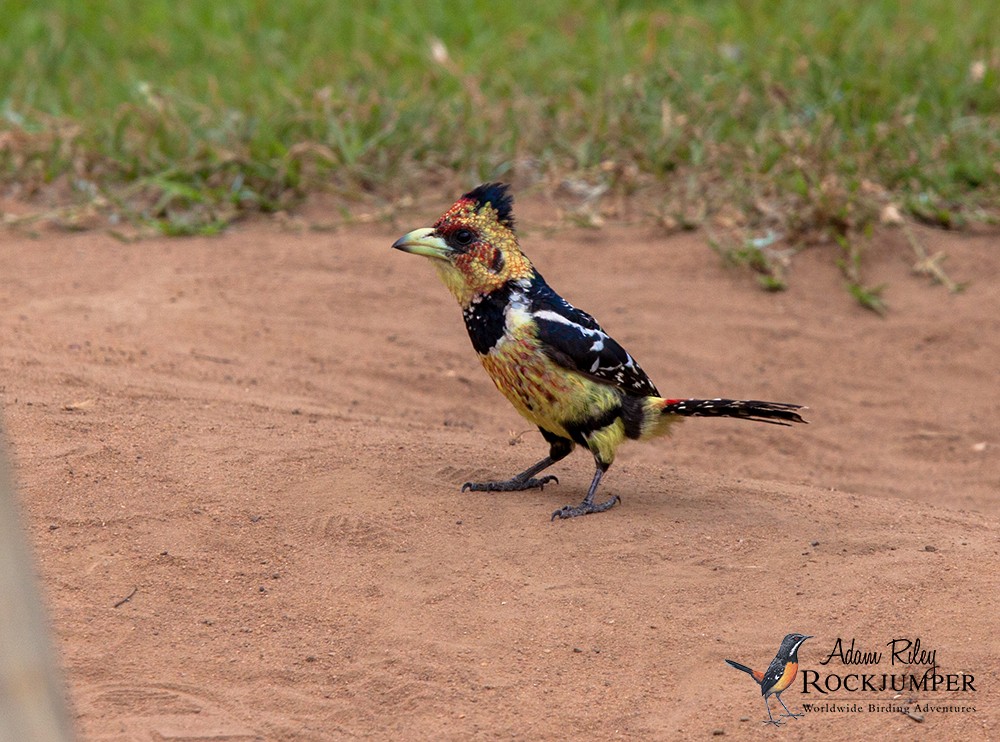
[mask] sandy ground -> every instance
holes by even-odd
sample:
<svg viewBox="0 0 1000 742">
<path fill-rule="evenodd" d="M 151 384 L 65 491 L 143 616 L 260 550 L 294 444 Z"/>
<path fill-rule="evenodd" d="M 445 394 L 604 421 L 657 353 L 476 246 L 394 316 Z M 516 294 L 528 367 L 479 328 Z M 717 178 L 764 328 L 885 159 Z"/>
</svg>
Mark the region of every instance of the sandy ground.
<svg viewBox="0 0 1000 742">
<path fill-rule="evenodd" d="M 699 234 L 661 237 L 650 227 L 544 229 L 527 209 L 522 244 L 557 290 L 593 314 L 637 357 L 665 395 L 749 397 L 806 404 L 811 425 L 792 429 L 734 421 L 689 419 L 672 439 L 625 447 L 604 483 L 623 503 L 606 514 L 552 523 L 551 511 L 581 498 L 593 472 L 590 457 L 578 452 L 555 468 L 562 484 L 534 492 L 496 495 L 458 492 L 466 479 L 510 476 L 542 456 L 547 448 L 492 387 L 472 353 L 457 307 L 424 260 L 388 249 L 402 231 L 429 223 L 439 209 L 388 224 L 331 232 L 291 232 L 275 224 L 246 224 L 214 239 L 164 239 L 125 244 L 99 232 L 33 238 L 0 232 L 0 395 L 9 446 L 79 729 L 84 740 L 585 739 L 857 739 L 863 736 L 911 739 L 1000 739 L 998 592 L 1000 492 L 1000 252 L 997 235 L 919 232 L 931 250 L 946 249 L 950 273 L 973 283 L 958 297 L 911 275 L 903 235 L 890 231 L 876 237 L 867 274 L 870 283 L 887 282 L 892 311 L 884 320 L 855 306 L 828 256 L 817 248 L 796 258 L 789 292 L 770 296 L 718 263 Z M 727 657 L 764 669 L 786 632 L 815 634 L 800 650 L 801 668 L 826 673 L 860 671 L 825 659 L 838 637 L 874 651 L 895 638 L 919 638 L 942 672 L 974 674 L 976 691 L 905 694 L 898 699 L 973 706 L 974 712 L 927 711 L 921 723 L 901 713 L 826 711 L 767 728 L 758 688 L 722 661 Z M 783 697 L 794 708 L 825 699 L 796 681 Z M 841 693 L 828 697 L 865 703 L 894 694 Z M 905 672 L 885 661 L 869 672 Z"/>
</svg>

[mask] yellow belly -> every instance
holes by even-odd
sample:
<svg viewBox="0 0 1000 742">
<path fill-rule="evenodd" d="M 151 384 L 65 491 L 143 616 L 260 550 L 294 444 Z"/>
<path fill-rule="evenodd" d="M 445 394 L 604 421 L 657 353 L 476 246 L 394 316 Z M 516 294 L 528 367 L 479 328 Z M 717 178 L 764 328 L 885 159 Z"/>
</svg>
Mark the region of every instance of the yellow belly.
<svg viewBox="0 0 1000 742">
<path fill-rule="evenodd" d="M 522 416 L 534 424 L 552 433 L 567 438 L 571 437 L 564 426 L 576 422 L 600 417 L 608 410 L 620 405 L 619 393 L 608 385 L 597 383 L 581 375 L 558 366 L 539 350 L 533 338 L 515 339 L 508 338 L 501 341 L 491 353 L 480 357 L 485 369 L 495 384 Z"/>
</svg>

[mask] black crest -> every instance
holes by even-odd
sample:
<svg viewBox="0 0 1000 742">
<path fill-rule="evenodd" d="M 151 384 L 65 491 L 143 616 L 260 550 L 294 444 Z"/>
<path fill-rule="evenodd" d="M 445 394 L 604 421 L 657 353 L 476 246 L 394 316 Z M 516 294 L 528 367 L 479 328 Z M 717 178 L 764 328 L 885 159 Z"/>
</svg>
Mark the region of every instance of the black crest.
<svg viewBox="0 0 1000 742">
<path fill-rule="evenodd" d="M 489 202 L 497 212 L 498 221 L 510 229 L 514 230 L 514 220 L 512 211 L 513 205 L 513 197 L 509 193 L 509 186 L 503 183 L 493 182 L 483 184 L 464 195 L 462 199 L 471 199 L 477 203 L 477 211 Z"/>
</svg>

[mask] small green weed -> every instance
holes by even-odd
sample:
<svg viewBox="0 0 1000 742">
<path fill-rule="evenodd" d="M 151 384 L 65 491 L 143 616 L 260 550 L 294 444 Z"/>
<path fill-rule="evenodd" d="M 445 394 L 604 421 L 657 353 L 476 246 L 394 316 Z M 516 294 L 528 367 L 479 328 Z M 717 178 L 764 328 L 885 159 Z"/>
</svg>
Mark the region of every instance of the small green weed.
<svg viewBox="0 0 1000 742">
<path fill-rule="evenodd" d="M 769 247 L 776 241 L 777 235 L 770 233 L 765 237 L 758 239 L 745 239 L 742 244 L 726 247 L 715 237 L 709 237 L 709 245 L 723 260 L 728 265 L 735 267 L 746 267 L 756 273 L 759 285 L 765 290 L 773 292 L 782 291 L 787 288 L 785 273 L 787 258 L 769 251 Z"/>
</svg>

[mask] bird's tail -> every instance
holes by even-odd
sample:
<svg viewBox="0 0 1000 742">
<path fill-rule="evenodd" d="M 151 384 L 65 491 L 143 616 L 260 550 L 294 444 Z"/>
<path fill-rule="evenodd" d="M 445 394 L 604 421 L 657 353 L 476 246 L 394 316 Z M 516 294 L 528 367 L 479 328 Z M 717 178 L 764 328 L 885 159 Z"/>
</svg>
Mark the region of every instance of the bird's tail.
<svg viewBox="0 0 1000 742">
<path fill-rule="evenodd" d="M 752 400 L 747 401 L 723 399 L 670 399 L 662 400 L 661 415 L 677 415 L 686 417 L 711 416 L 738 418 L 781 425 L 806 422 L 796 410 L 803 409 L 800 405 Z"/>
<path fill-rule="evenodd" d="M 799 405 L 758 401 L 744 401 L 724 399 L 666 399 L 651 395 L 643 400 L 642 424 L 637 437 L 644 439 L 669 434 L 672 426 L 684 417 L 710 416 L 739 418 L 783 425 L 807 422 L 795 411 L 803 408 Z"/>
<path fill-rule="evenodd" d="M 746 666 L 726 658 L 725 662 L 734 668 L 748 674 L 756 680 L 755 674 L 753 670 Z"/>
</svg>

